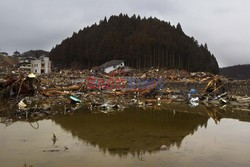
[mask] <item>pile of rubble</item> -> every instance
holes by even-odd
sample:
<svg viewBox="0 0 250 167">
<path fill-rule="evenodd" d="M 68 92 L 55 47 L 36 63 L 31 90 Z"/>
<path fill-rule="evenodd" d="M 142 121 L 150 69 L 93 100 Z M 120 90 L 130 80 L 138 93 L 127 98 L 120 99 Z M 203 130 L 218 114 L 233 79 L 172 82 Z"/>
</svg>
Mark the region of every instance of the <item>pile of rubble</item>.
<svg viewBox="0 0 250 167">
<path fill-rule="evenodd" d="M 98 73 L 94 73 L 90 70 L 75 71 L 71 70 L 66 70 L 53 73 L 49 75 L 45 75 L 35 76 L 34 74 L 24 75 L 18 75 L 6 76 L 0 79 L 0 97 L 8 103 L 14 104 L 14 114 L 16 118 L 45 117 L 58 113 L 71 114 L 76 110 L 87 108 L 94 112 L 102 112 L 107 113 L 115 111 L 121 111 L 132 106 L 147 108 L 161 108 L 162 104 L 167 103 L 187 103 L 192 107 L 199 105 L 216 106 L 224 108 L 232 107 L 246 110 L 250 110 L 250 97 L 242 97 L 228 94 L 225 89 L 224 84 L 229 79 L 219 76 L 215 76 L 209 73 L 200 72 L 196 73 L 189 73 L 183 70 L 151 69 L 143 71 L 132 69 L 125 68 L 118 69 L 108 74 Z M 200 93 L 194 87 L 187 91 L 179 89 L 170 89 L 166 83 L 170 81 L 188 83 L 204 83 L 208 86 Z M 111 84 L 116 86 L 110 88 Z M 90 89 L 89 85 L 94 86 Z M 0 111 L 1 114 L 5 111 Z"/>
<path fill-rule="evenodd" d="M 213 74 L 205 72 L 200 72 L 190 73 L 184 70 L 171 69 L 167 69 L 161 68 L 163 69 L 158 69 L 150 68 L 152 69 L 143 70 L 131 69 L 126 67 L 126 68 L 119 69 L 115 70 L 108 74 L 106 75 L 114 77 L 117 76 L 121 76 L 126 77 L 126 76 L 138 78 L 161 78 L 165 81 L 171 81 L 190 82 L 202 82 L 210 80 L 212 77 L 213 79 Z M 227 80 L 228 79 L 223 77 L 223 79 Z"/>
</svg>

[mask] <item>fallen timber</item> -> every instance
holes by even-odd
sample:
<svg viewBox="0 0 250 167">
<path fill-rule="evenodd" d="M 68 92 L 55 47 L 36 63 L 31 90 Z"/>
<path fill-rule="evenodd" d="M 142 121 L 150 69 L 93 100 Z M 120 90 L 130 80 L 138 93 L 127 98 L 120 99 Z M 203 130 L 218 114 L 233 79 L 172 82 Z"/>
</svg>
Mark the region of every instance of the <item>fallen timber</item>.
<svg viewBox="0 0 250 167">
<path fill-rule="evenodd" d="M 67 114 L 79 109 L 83 108 L 106 113 L 122 110 L 132 106 L 147 108 L 163 109 L 164 104 L 179 103 L 185 103 L 192 107 L 196 107 L 201 105 L 208 106 L 222 107 L 231 110 L 240 110 L 248 112 L 250 109 L 249 89 L 250 81 L 236 81 L 206 73 L 189 73 L 185 71 L 171 70 L 165 70 L 151 69 L 146 72 L 138 71 L 134 70 L 129 72 L 117 72 L 116 75 L 101 74 L 93 75 L 87 70 L 79 71 L 66 70 L 62 72 L 50 74 L 49 76 L 43 75 L 32 78 L 23 75 L 7 76 L 0 79 L 0 95 L 2 99 L 15 105 L 13 110 L 17 113 L 17 117 L 35 116 L 44 117 L 54 114 L 60 111 Z M 86 78 L 91 76 L 103 80 L 103 85 L 99 85 L 98 89 L 88 89 Z M 160 81 L 144 83 L 138 82 L 133 83 L 134 88 L 128 83 L 127 76 L 139 79 L 148 79 L 160 77 Z M 106 81 L 111 78 L 116 84 L 115 80 L 121 80 L 119 87 L 115 87 L 112 89 L 104 89 L 107 85 Z M 70 96 L 72 95 L 79 99 L 80 104 L 71 104 Z M 0 114 L 4 115 L 8 109 L 1 109 Z M 53 112 L 53 106 L 61 108 Z M 196 93 L 189 93 L 192 89 Z M 47 107 L 44 107 L 43 101 Z M 100 84 L 96 82 L 92 84 Z M 20 103 L 22 101 L 25 105 Z M 26 112 L 29 114 L 22 114 Z"/>
</svg>

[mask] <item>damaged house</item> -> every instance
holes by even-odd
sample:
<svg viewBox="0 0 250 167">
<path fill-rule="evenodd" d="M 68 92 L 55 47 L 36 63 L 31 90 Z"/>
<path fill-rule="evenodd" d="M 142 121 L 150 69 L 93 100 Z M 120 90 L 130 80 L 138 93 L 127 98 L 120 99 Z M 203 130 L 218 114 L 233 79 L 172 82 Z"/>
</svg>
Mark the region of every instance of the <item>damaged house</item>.
<svg viewBox="0 0 250 167">
<path fill-rule="evenodd" d="M 30 72 L 31 70 L 31 61 L 35 60 L 35 58 L 31 57 L 18 57 L 19 65 L 19 70 L 21 71 L 25 71 Z"/>
<path fill-rule="evenodd" d="M 19 65 L 19 70 L 22 71 L 26 71 L 28 73 L 33 72 L 31 73 L 40 74 L 47 74 L 51 73 L 51 62 L 48 57 L 47 57 L 43 55 L 38 58 L 38 59 L 34 57 L 24 57 L 20 56 L 18 57 Z"/>
<path fill-rule="evenodd" d="M 33 60 L 31 62 L 31 72 L 37 74 L 47 74 L 51 73 L 51 60 L 50 62 L 49 57 L 41 56 L 40 55 L 39 59 Z"/>
<path fill-rule="evenodd" d="M 109 73 L 119 68 L 121 68 L 125 67 L 124 60 L 112 60 L 110 61 L 109 61 L 103 64 L 99 67 L 99 70 L 106 73 Z"/>
</svg>

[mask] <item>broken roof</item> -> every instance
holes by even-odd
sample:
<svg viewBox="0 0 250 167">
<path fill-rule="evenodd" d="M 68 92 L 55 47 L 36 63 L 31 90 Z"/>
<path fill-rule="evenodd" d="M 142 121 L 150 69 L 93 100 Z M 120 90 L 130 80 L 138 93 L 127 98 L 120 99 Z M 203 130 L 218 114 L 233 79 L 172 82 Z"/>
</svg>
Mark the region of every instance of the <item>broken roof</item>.
<svg viewBox="0 0 250 167">
<path fill-rule="evenodd" d="M 108 67 L 120 64 L 124 62 L 124 60 L 113 60 L 109 61 L 101 65 L 99 68 L 103 68 L 103 69 Z"/>
</svg>

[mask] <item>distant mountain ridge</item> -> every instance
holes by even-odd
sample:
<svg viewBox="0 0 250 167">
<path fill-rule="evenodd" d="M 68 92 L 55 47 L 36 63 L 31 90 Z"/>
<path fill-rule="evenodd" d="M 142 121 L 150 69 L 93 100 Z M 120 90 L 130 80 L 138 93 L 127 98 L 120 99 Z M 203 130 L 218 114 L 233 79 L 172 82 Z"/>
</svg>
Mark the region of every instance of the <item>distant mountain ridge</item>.
<svg viewBox="0 0 250 167">
<path fill-rule="evenodd" d="M 126 65 L 136 68 L 148 68 L 152 67 L 159 68 L 171 68 L 184 69 L 190 71 L 206 71 L 214 73 L 219 73 L 219 69 L 218 64 L 214 55 L 210 53 L 206 44 L 200 44 L 192 37 L 187 36 L 182 30 L 180 23 L 176 27 L 168 22 L 162 21 L 156 18 L 142 18 L 133 14 L 132 18 L 125 14 L 121 14 L 118 16 L 112 16 L 108 19 L 101 20 L 99 24 L 94 24 L 81 30 L 77 33 L 73 33 L 72 37 L 63 40 L 61 44 L 55 46 L 50 52 L 50 58 L 56 66 L 63 68 L 77 67 L 82 68 L 89 68 L 93 66 L 98 66 L 106 62 L 114 59 L 119 60 L 124 60 Z"/>
<path fill-rule="evenodd" d="M 250 64 L 246 64 L 244 65 L 238 65 L 227 67 L 221 68 L 220 70 L 220 74 L 231 78 L 243 80 L 248 79 L 250 79 Z"/>
<path fill-rule="evenodd" d="M 25 52 L 20 55 L 23 57 L 33 57 L 38 58 L 42 55 L 49 56 L 49 52 L 42 50 L 32 50 Z"/>
</svg>

